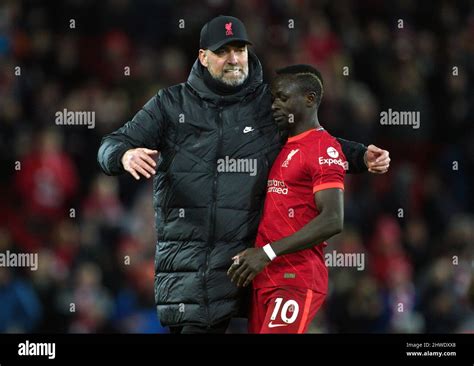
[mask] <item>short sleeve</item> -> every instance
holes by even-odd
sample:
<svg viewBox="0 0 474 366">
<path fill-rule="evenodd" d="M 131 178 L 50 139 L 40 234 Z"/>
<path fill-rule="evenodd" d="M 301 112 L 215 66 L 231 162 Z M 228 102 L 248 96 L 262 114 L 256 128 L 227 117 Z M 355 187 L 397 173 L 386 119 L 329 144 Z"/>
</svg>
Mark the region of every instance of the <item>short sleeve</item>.
<svg viewBox="0 0 474 366">
<path fill-rule="evenodd" d="M 312 178 L 313 193 L 323 190 L 333 188 L 337 188 L 344 189 L 344 179 L 346 171 L 348 167 L 348 163 L 342 151 L 340 144 L 335 139 L 331 138 L 332 139 L 321 139 L 314 148 L 312 156 L 307 158 L 309 171 Z"/>
</svg>

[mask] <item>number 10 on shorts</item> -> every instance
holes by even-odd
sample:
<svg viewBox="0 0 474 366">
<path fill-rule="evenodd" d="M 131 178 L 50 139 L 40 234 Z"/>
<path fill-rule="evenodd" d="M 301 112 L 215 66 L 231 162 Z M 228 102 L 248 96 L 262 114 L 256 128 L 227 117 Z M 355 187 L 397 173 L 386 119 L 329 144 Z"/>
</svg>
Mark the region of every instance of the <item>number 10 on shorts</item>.
<svg viewBox="0 0 474 366">
<path fill-rule="evenodd" d="M 284 302 L 282 307 L 283 298 L 279 297 L 275 299 L 275 306 L 270 319 L 272 321 L 276 320 L 279 312 L 281 308 L 280 318 L 284 323 L 289 324 L 294 323 L 298 315 L 299 311 L 299 307 L 298 303 L 294 300 L 288 300 Z"/>
</svg>

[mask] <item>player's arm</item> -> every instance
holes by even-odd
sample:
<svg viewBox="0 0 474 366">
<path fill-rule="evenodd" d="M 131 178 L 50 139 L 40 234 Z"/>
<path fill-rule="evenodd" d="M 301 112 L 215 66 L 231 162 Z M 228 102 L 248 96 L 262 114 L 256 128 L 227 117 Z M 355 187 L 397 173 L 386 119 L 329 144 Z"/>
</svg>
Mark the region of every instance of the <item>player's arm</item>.
<svg viewBox="0 0 474 366">
<path fill-rule="evenodd" d="M 116 175 L 127 171 L 137 179 L 142 175 L 148 178 L 155 173 L 156 164 L 153 158 L 158 154 L 159 144 L 164 127 L 164 120 L 160 110 L 159 99 L 158 94 L 146 103 L 143 107 L 132 119 L 119 129 L 106 136 L 102 139 L 97 158 L 99 164 L 102 170 L 108 175 Z"/>
<path fill-rule="evenodd" d="M 344 215 L 343 194 L 343 190 L 338 188 L 332 188 L 319 191 L 314 194 L 314 199 L 320 214 L 294 234 L 273 243 L 271 243 L 271 247 L 277 256 L 292 253 L 312 247 L 316 244 L 321 243 L 333 236 L 341 232 L 343 228 Z"/>
<path fill-rule="evenodd" d="M 346 173 L 361 173 L 367 171 L 377 174 L 382 174 L 388 171 L 390 162 L 389 151 L 381 149 L 374 145 L 370 145 L 367 147 L 360 143 L 342 139 L 343 138 L 337 138 L 338 141 L 349 164 L 349 169 Z"/>
<path fill-rule="evenodd" d="M 317 244 L 321 243 L 333 236 L 341 232 L 343 228 L 344 213 L 343 200 L 343 190 L 338 188 L 332 188 L 315 192 L 314 198 L 316 206 L 320 212 L 318 216 L 312 220 L 302 228 L 290 236 L 269 244 L 270 250 L 277 256 L 292 253 L 312 247 Z M 250 248 L 234 257 L 234 263 L 229 269 L 228 274 L 231 278 L 232 282 L 236 283 L 238 287 L 248 285 L 258 273 L 262 271 L 264 267 L 271 262 L 270 257 L 263 248 Z"/>
</svg>

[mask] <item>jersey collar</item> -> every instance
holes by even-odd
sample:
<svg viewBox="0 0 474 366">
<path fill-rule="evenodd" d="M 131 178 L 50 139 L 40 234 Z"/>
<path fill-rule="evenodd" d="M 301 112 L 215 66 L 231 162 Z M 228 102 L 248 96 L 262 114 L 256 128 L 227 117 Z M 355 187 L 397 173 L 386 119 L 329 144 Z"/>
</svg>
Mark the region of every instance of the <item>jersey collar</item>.
<svg viewBox="0 0 474 366">
<path fill-rule="evenodd" d="M 319 127 L 315 129 L 311 129 L 294 136 L 288 138 L 287 142 L 293 142 L 301 139 L 305 137 L 311 133 L 315 131 L 320 131 L 325 129 L 323 127 Z"/>
</svg>

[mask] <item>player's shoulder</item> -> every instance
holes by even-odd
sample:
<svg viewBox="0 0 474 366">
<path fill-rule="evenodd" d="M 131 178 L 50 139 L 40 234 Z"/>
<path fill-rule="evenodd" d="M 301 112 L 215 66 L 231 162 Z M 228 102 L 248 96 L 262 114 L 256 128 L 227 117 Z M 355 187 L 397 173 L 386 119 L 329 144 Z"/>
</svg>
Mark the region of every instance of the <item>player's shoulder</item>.
<svg viewBox="0 0 474 366">
<path fill-rule="evenodd" d="M 320 137 L 322 140 L 330 142 L 335 141 L 337 142 L 337 138 L 333 136 L 330 132 L 323 128 L 322 127 L 319 131 L 320 133 Z"/>
<path fill-rule="evenodd" d="M 319 130 L 318 143 L 314 145 L 317 150 L 312 154 L 318 157 L 318 159 L 314 161 L 320 166 L 328 166 L 332 168 L 341 167 L 345 170 L 347 170 L 347 162 L 344 155 L 341 144 L 339 142 L 336 137 L 332 136 L 328 131 L 324 130 Z"/>
<path fill-rule="evenodd" d="M 320 150 L 325 150 L 329 147 L 335 148 L 339 151 L 341 150 L 341 146 L 339 142 L 336 137 L 332 136 L 326 129 L 321 128 L 316 130 L 316 132 L 312 134 L 311 138 L 310 145 L 313 149 Z"/>
<path fill-rule="evenodd" d="M 321 161 L 327 161 L 324 159 L 345 159 L 345 157 L 341 146 L 336 137 L 332 136 L 328 131 L 322 128 L 320 128 L 315 130 L 315 131 L 307 141 L 305 148 L 305 152 L 307 156 L 314 157 L 319 157 L 321 160 L 317 160 L 321 165 Z"/>
</svg>

